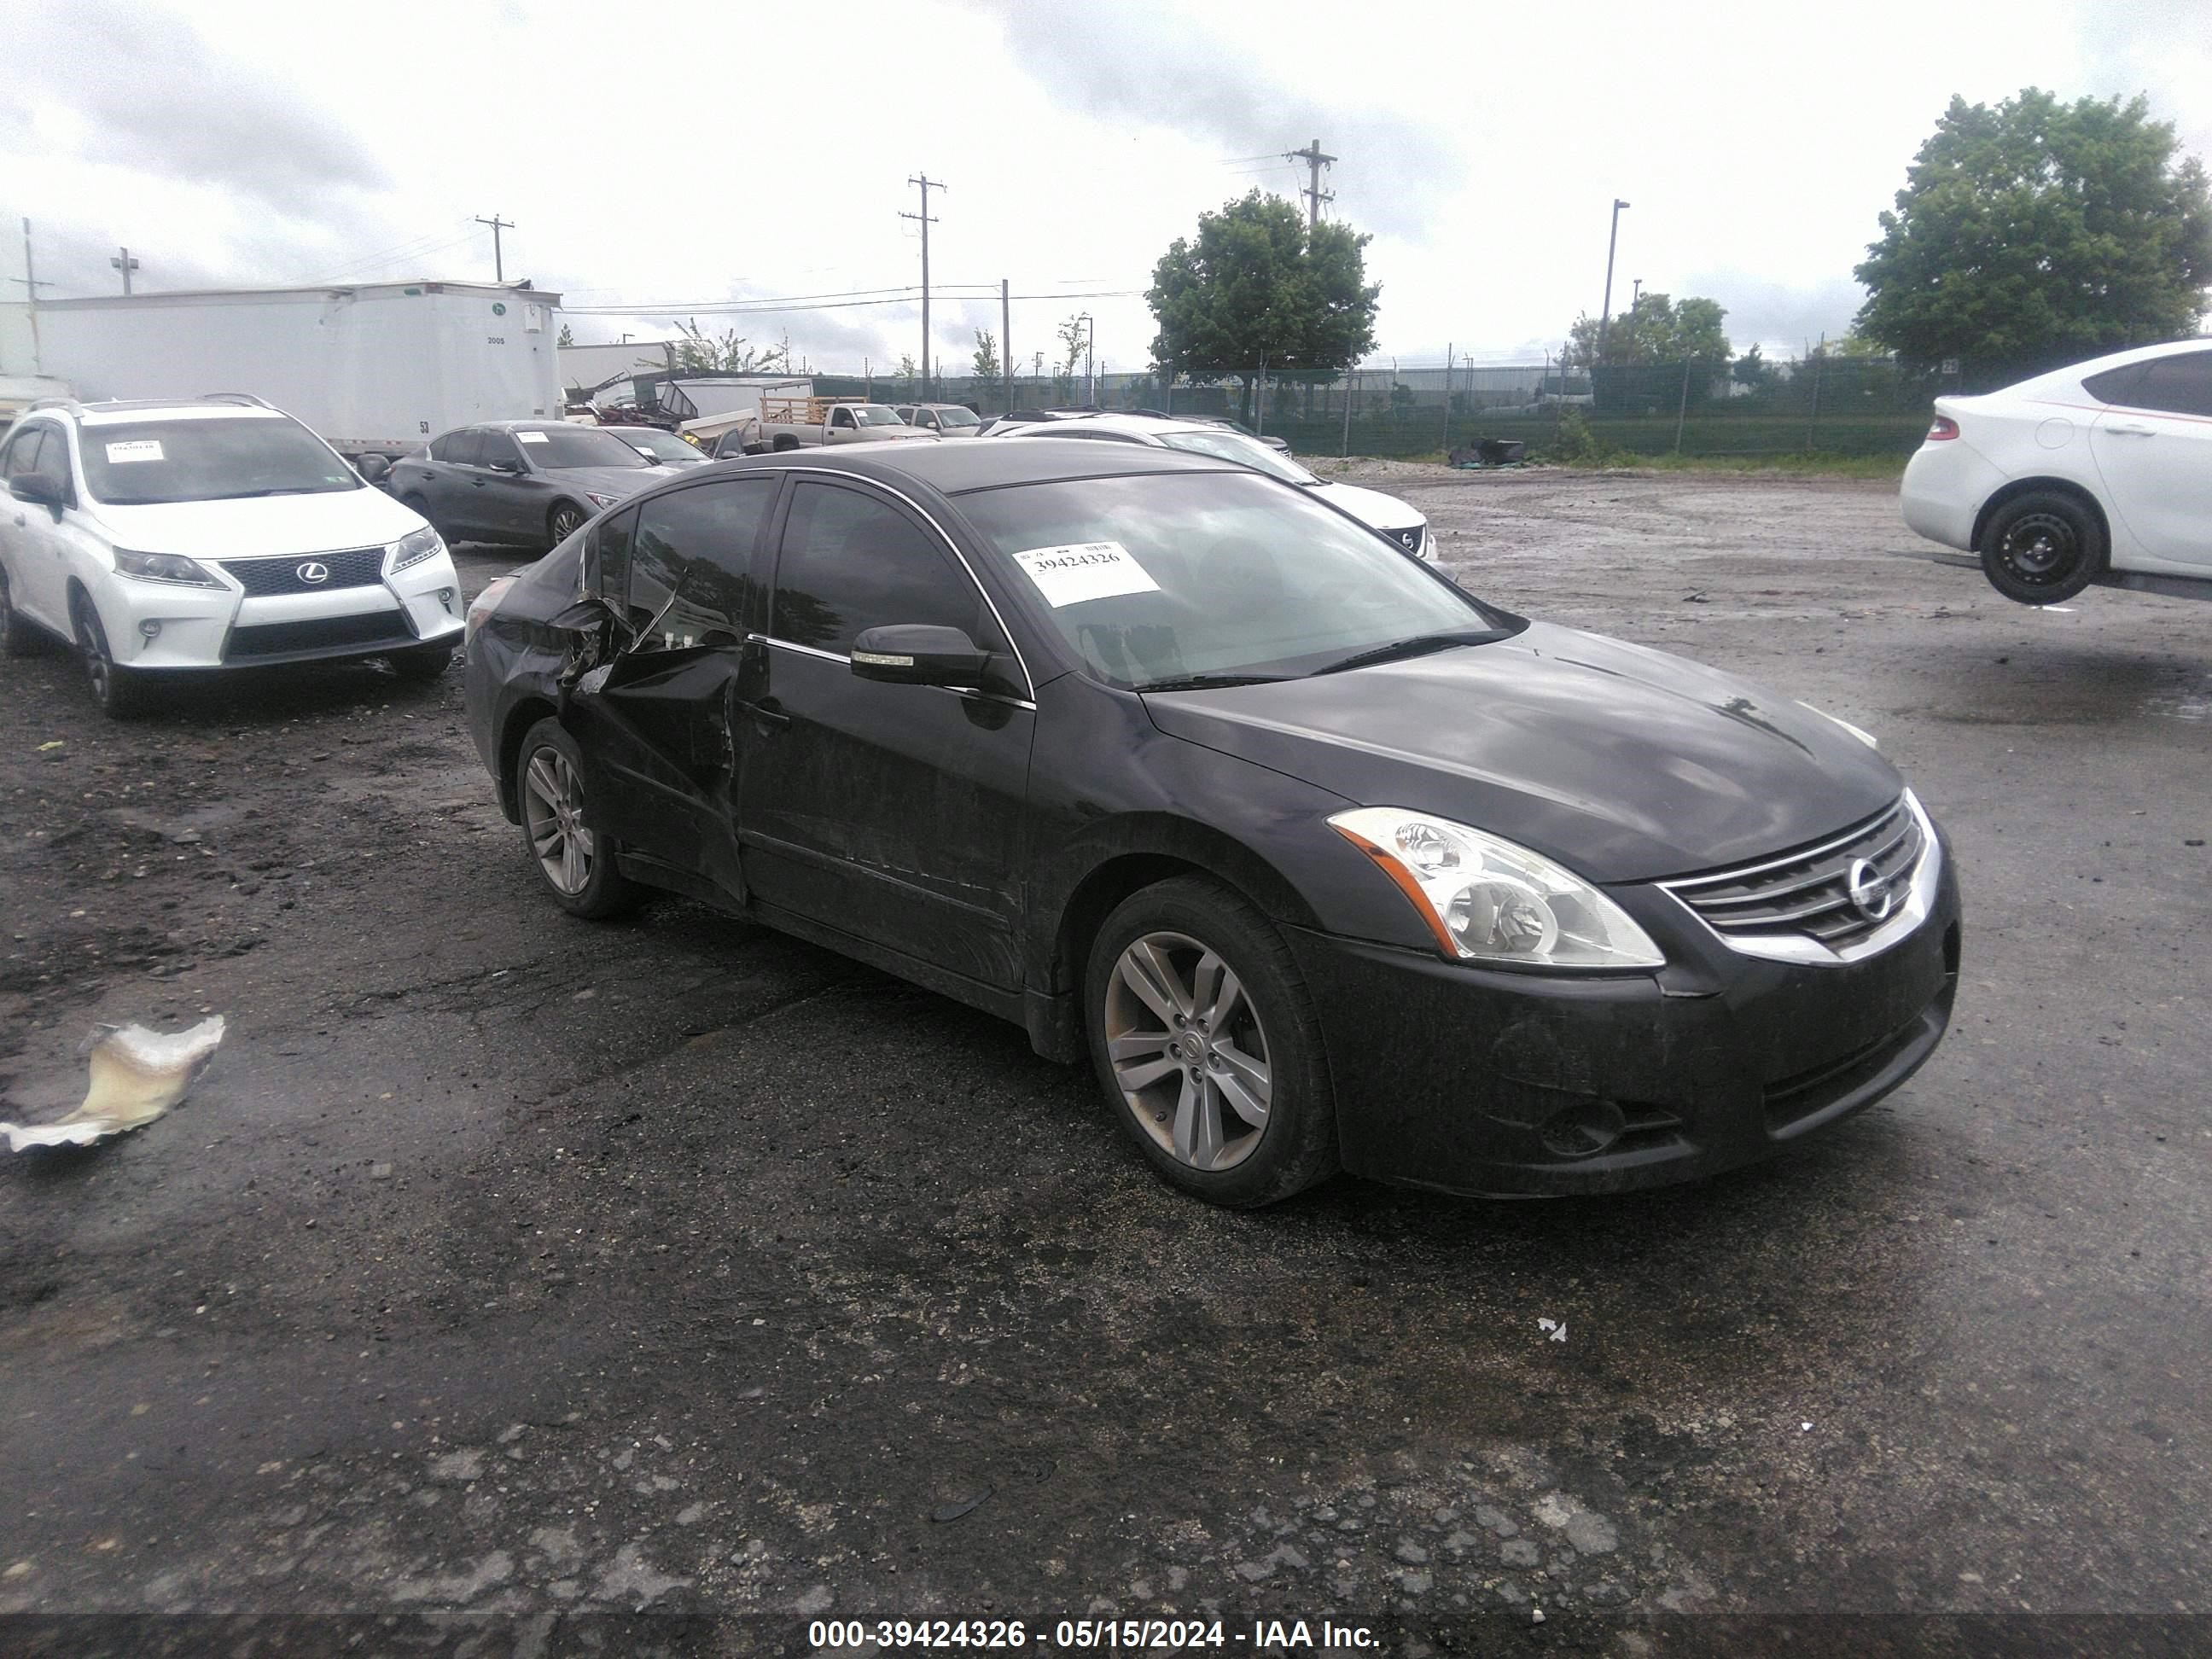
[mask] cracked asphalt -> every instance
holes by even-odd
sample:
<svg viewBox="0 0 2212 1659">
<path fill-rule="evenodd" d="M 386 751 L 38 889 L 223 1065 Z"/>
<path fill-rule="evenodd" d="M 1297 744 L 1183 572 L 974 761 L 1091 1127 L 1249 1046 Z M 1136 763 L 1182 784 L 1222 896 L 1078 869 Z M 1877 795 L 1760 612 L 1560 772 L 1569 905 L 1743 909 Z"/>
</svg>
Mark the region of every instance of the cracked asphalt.
<svg viewBox="0 0 2212 1659">
<path fill-rule="evenodd" d="M 614 927 L 569 920 L 541 899 L 464 732 L 458 676 L 416 690 L 371 665 L 283 672 L 180 695 L 142 724 L 103 722 L 58 651 L 5 665 L 0 738 L 0 1088 L 9 1119 L 58 1115 L 83 1087 L 75 1047 L 94 1020 L 230 1018 L 223 1051 L 175 1113 L 108 1147 L 9 1158 L 0 1188 L 0 1613 L 622 1611 L 851 1617 L 1306 1616 L 1917 1613 L 2189 1614 L 2212 1611 L 2206 971 L 2212 900 L 2212 607 L 2094 590 L 2060 611 L 2011 606 L 1972 573 L 1924 562 L 1884 485 L 1686 475 L 1470 474 L 1375 462 L 1340 470 L 1419 503 L 1462 581 L 1512 608 L 1741 671 L 1876 732 L 1955 841 L 1966 894 L 1966 971 L 1952 1036 L 1906 1089 L 1796 1155 L 1700 1187 L 1595 1201 L 1461 1202 L 1342 1180 L 1270 1212 L 1218 1214 L 1156 1185 L 1097 1106 L 1088 1075 L 1036 1059 L 1019 1031 L 814 948 L 670 898 Z M 465 556 L 471 590 L 513 561 Z"/>
</svg>

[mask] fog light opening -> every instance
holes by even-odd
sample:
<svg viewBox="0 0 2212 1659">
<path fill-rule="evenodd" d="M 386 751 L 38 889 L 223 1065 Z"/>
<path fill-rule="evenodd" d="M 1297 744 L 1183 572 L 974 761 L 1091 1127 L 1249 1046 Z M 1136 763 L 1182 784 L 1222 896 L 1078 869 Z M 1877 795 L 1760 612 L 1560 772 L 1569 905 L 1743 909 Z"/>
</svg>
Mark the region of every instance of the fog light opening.
<svg viewBox="0 0 2212 1659">
<path fill-rule="evenodd" d="M 137 629 L 144 640 L 150 641 L 158 638 L 161 632 L 162 623 L 158 620 L 149 618 L 140 621 Z"/>
<path fill-rule="evenodd" d="M 1618 1104 L 1608 1100 L 1586 1099 L 1563 1109 L 1544 1121 L 1539 1134 L 1545 1147 L 1559 1158 L 1579 1158 L 1595 1156 L 1607 1150 L 1624 1133 L 1627 1127 L 1625 1114 Z"/>
<path fill-rule="evenodd" d="M 436 597 L 440 604 L 450 613 L 453 613 L 457 595 L 456 590 L 451 587 L 442 587 L 437 591 Z"/>
</svg>

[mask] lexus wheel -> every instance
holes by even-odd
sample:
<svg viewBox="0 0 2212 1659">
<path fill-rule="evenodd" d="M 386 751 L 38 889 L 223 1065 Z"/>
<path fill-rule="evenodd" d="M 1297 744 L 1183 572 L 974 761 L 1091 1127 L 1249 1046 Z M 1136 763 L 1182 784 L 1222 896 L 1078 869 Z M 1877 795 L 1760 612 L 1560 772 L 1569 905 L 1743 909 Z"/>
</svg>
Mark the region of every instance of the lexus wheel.
<svg viewBox="0 0 2212 1659">
<path fill-rule="evenodd" d="M 2036 490 L 2014 497 L 1993 514 L 1984 529 L 1980 550 L 1983 569 L 1992 585 L 2007 598 L 2032 605 L 2056 604 L 2081 592 L 2104 568 L 2107 542 L 2103 528 L 2087 506 L 2074 495 L 2051 490 Z"/>
<path fill-rule="evenodd" d="M 1087 1027 L 1096 1070 L 1113 1113 L 1161 1177 L 1186 1192 L 1228 1207 L 1255 1207 L 1285 1199 L 1328 1176 L 1338 1166 L 1333 1101 L 1319 1026 L 1291 954 L 1267 919 L 1241 897 L 1200 878 L 1179 878 L 1133 894 L 1109 916 L 1089 952 L 1085 983 Z"/>
<path fill-rule="evenodd" d="M 76 640 L 95 702 L 112 718 L 127 719 L 142 711 L 147 694 L 140 674 L 116 664 L 95 606 L 81 590 L 71 596 L 71 615 Z"/>
<path fill-rule="evenodd" d="M 574 915 L 596 919 L 615 915 L 635 903 L 638 890 L 617 869 L 611 845 L 593 829 L 585 791 L 580 753 L 573 738 L 552 719 L 540 720 L 526 736 L 518 759 L 517 784 L 523 839 L 532 861 L 556 902 Z"/>
</svg>

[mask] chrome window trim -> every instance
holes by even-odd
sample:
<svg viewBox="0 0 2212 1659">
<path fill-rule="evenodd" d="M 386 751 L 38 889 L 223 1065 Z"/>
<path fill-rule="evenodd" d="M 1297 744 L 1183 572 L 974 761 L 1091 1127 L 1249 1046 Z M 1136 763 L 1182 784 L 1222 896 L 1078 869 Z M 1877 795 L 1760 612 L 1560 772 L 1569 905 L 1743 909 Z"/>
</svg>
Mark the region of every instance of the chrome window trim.
<svg viewBox="0 0 2212 1659">
<path fill-rule="evenodd" d="M 1018 635 L 1006 623 L 994 600 L 954 539 L 928 509 L 898 489 L 866 477 L 827 467 L 787 467 L 780 470 L 800 482 L 810 477 L 829 477 L 844 479 L 879 491 L 902 502 L 921 517 L 939 537 L 945 548 L 951 551 L 991 613 L 1021 669 L 1028 698 L 1002 700 L 1033 706 L 1036 683 L 1020 647 Z M 780 567 L 781 537 L 775 559 Z"/>
<path fill-rule="evenodd" d="M 1871 933 L 1838 950 L 1802 934 L 1725 934 L 1712 927 L 1678 890 L 1733 879 L 1820 855 L 1865 833 L 1863 825 L 1807 852 L 1713 876 L 1655 884 L 1667 892 L 1714 939 L 1740 954 L 1793 964 L 1826 967 L 1858 963 L 1885 951 L 1916 931 L 1933 910 L 1942 871 L 1942 847 L 1935 828 L 1916 795 L 1908 788 L 1899 799 L 1923 833 L 1923 850 L 1913 870 L 1905 902 L 1896 913 Z"/>
</svg>

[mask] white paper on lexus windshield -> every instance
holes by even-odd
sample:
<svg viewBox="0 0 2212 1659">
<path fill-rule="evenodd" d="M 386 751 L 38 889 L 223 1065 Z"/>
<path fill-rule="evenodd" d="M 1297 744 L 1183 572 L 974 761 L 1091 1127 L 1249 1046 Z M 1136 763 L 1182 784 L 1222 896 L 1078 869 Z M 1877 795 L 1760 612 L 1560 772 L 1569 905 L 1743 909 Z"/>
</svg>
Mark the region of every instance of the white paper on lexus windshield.
<svg viewBox="0 0 2212 1659">
<path fill-rule="evenodd" d="M 550 439 L 546 434 L 540 432 L 524 431 L 514 434 L 523 442 L 541 444 L 550 442 Z"/>
<path fill-rule="evenodd" d="M 1048 603 L 1056 608 L 1098 599 L 1159 591 L 1158 585 L 1121 543 L 1113 540 L 1042 548 L 1013 554 L 1013 559 L 1036 585 Z"/>
<path fill-rule="evenodd" d="M 142 440 L 109 442 L 105 445 L 106 459 L 110 464 L 123 464 L 143 462 L 159 462 L 165 459 L 161 442 L 155 440 Z"/>
</svg>

